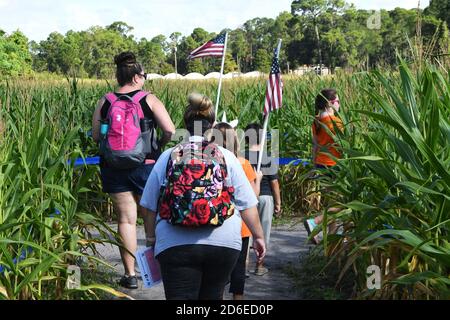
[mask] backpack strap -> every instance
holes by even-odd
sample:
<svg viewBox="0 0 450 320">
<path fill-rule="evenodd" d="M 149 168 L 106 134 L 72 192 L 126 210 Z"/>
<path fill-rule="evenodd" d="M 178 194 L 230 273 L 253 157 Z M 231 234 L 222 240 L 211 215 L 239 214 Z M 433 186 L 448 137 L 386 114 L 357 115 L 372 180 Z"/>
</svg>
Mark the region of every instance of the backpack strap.
<svg viewBox="0 0 450 320">
<path fill-rule="evenodd" d="M 118 101 L 118 97 L 112 92 L 107 93 L 104 97 L 106 98 L 104 99 L 106 99 L 111 103 L 109 104 L 113 104 L 117 99 Z"/>
<path fill-rule="evenodd" d="M 119 95 L 117 96 L 114 92 L 110 92 L 106 94 L 105 94 L 104 98 L 109 102 L 109 105 L 106 111 L 105 118 L 108 117 L 110 107 L 113 103 L 122 98 L 125 97 L 131 101 L 132 101 L 140 106 L 141 110 L 143 113 L 144 117 L 149 118 L 151 118 L 152 114 L 150 110 L 144 110 L 144 108 L 140 105 L 140 101 L 149 94 L 149 92 L 143 91 L 141 90 L 131 97 L 128 95 L 122 94 L 124 95 Z M 102 109 L 101 114 L 104 114 L 103 107 L 102 105 Z"/>
<path fill-rule="evenodd" d="M 138 92 L 132 97 L 132 101 L 137 104 L 139 104 L 140 100 L 147 96 L 149 93 L 145 91 L 140 91 Z"/>
</svg>

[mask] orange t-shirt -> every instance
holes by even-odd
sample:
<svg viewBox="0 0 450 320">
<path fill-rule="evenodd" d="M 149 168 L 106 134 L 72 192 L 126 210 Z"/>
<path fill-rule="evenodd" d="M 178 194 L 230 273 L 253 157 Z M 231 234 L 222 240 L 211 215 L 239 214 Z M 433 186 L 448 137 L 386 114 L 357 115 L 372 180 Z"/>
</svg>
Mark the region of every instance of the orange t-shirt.
<svg viewBox="0 0 450 320">
<path fill-rule="evenodd" d="M 256 174 L 252 166 L 248 160 L 240 157 L 238 158 L 242 166 L 247 178 L 250 182 L 252 182 L 256 180 Z M 244 222 L 242 221 L 241 237 L 243 238 L 252 236 L 250 231 Z"/>
<path fill-rule="evenodd" d="M 331 154 L 337 158 L 341 158 L 341 154 L 337 151 L 335 147 L 337 146 L 335 142 L 324 127 L 317 128 L 314 121 L 312 128 L 313 137 L 315 137 L 318 147 L 317 154 L 315 155 L 315 159 L 314 163 L 317 164 L 327 166 L 333 166 L 337 164 L 327 153 Z M 342 121 L 338 117 L 332 116 L 326 116 L 319 119 L 319 121 L 327 127 L 328 127 L 330 131 L 334 133 L 334 129 L 335 125 L 342 133 L 343 129 L 343 125 Z"/>
</svg>

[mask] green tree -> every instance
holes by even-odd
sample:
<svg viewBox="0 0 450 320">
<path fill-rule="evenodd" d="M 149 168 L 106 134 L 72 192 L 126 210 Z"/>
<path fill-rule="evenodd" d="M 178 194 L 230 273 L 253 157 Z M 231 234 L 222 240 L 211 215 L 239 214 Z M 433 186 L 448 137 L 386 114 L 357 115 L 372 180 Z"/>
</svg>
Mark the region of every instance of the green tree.
<svg viewBox="0 0 450 320">
<path fill-rule="evenodd" d="M 186 69 L 186 73 L 190 73 L 195 72 L 203 74 L 205 74 L 207 71 L 204 64 L 202 63 L 202 59 L 192 59 L 194 60 L 189 60 L 187 63 Z"/>
<path fill-rule="evenodd" d="M 279 14 L 276 18 L 273 25 L 271 34 L 272 36 L 271 42 L 273 47 L 278 43 L 278 39 L 283 39 L 282 44 L 280 52 L 280 56 L 279 60 L 281 69 L 289 69 L 288 50 L 290 44 L 293 39 L 297 39 L 301 38 L 301 34 L 290 33 L 290 28 L 292 25 L 293 16 L 290 12 L 284 11 Z"/>
<path fill-rule="evenodd" d="M 255 56 L 255 69 L 259 71 L 268 73 L 270 71 L 271 63 L 271 56 L 266 50 L 262 49 L 258 49 Z"/>
<path fill-rule="evenodd" d="M 447 26 L 450 25 L 450 0 L 430 0 L 429 6 L 425 9 L 425 14 L 430 15 L 432 15 L 446 22 Z"/>
<path fill-rule="evenodd" d="M 239 28 L 230 32 L 229 39 L 229 47 L 232 53 L 231 53 L 236 62 L 237 69 L 241 72 L 246 72 L 246 63 L 245 63 L 248 58 L 249 52 L 249 48 L 246 41 L 245 35 L 245 31 Z"/>
<path fill-rule="evenodd" d="M 169 51 L 168 59 L 169 63 L 173 65 L 176 74 L 177 72 L 178 74 L 178 60 L 177 56 L 178 46 L 179 46 L 182 35 L 180 32 L 173 32 L 169 37 L 171 41 L 169 46 L 170 48 L 170 53 Z"/>
<path fill-rule="evenodd" d="M 32 58 L 28 46 L 28 39 L 21 31 L 15 31 L 8 37 L 5 32 L 0 37 L 0 74 L 3 76 L 14 76 L 28 74 L 32 72 L 31 65 L 32 67 Z"/>
<path fill-rule="evenodd" d="M 224 74 L 231 72 L 237 71 L 238 69 L 238 67 L 234 59 L 233 58 L 232 54 L 228 49 L 225 56 L 224 69 Z M 221 63 L 221 59 L 216 59 L 219 60 L 220 60 Z"/>
<path fill-rule="evenodd" d="M 114 63 L 113 65 L 114 56 L 123 51 L 131 51 L 136 52 L 137 46 L 136 42 L 130 37 L 125 37 L 122 33 L 112 30 L 105 29 L 101 27 L 92 27 L 87 32 L 86 36 L 89 46 L 90 55 L 87 60 L 86 70 L 91 77 L 102 78 L 112 78 L 114 73 Z"/>
<path fill-rule="evenodd" d="M 203 74 L 210 72 L 215 64 L 217 59 L 202 58 L 191 60 L 188 59 L 189 53 L 211 39 L 216 36 L 216 34 L 208 32 L 201 28 L 195 28 L 192 33 L 188 36 L 183 38 L 180 42 L 177 53 L 177 57 L 179 58 L 178 71 L 179 73 L 184 74 L 193 72 L 197 72 Z"/>
<path fill-rule="evenodd" d="M 319 65 L 321 66 L 323 61 L 322 57 L 322 53 L 319 24 L 321 23 L 320 18 L 325 18 L 325 15 L 331 15 L 331 17 L 338 14 L 342 12 L 346 5 L 345 1 L 339 0 L 297 0 L 292 2 L 291 7 L 291 13 L 295 15 L 296 14 L 300 14 L 303 18 L 304 23 L 314 29 L 314 33 L 316 38 L 317 44 L 318 55 Z"/>
<path fill-rule="evenodd" d="M 61 61 L 61 52 L 60 48 L 63 48 L 64 36 L 57 32 L 52 32 L 47 38 L 46 40 L 40 42 L 39 48 L 36 49 L 37 55 L 36 53 L 36 58 L 41 60 L 46 61 L 47 71 L 51 72 L 55 72 L 59 73 L 63 67 Z"/>
<path fill-rule="evenodd" d="M 128 37 L 132 30 L 134 30 L 134 28 L 126 23 L 121 21 L 117 21 L 106 27 L 107 30 L 113 31 L 118 33 L 124 37 Z"/>
<path fill-rule="evenodd" d="M 396 62 L 396 52 L 403 56 L 411 56 L 411 49 L 407 39 L 412 37 L 416 34 L 417 14 L 416 10 L 409 10 L 398 8 L 391 11 L 381 10 L 381 19 L 382 23 L 380 32 L 383 39 L 383 44 L 379 54 L 379 62 L 388 65 L 394 65 Z"/>
<path fill-rule="evenodd" d="M 210 40 L 210 33 L 209 33 L 205 30 L 201 28 L 195 28 L 192 33 L 191 36 L 194 41 L 199 45 L 200 45 Z"/>
<path fill-rule="evenodd" d="M 291 3 L 291 12 L 282 12 L 274 19 L 256 17 L 247 21 L 240 27 L 234 30 L 221 30 L 229 32 L 227 53 L 225 59 L 225 72 L 237 70 L 244 72 L 259 70 L 267 72 L 270 66 L 272 52 L 279 38 L 283 39 L 280 55 L 280 65 L 282 70 L 291 69 L 303 64 L 325 64 L 333 70 L 337 67 L 346 67 L 365 69 L 378 65 L 395 65 L 397 52 L 406 57 L 412 56 L 411 46 L 423 39 L 424 57 L 440 56 L 449 51 L 448 22 L 448 0 L 432 0 L 423 17 L 420 11 L 397 8 L 391 11 L 381 10 L 381 29 L 369 29 L 367 22 L 372 15 L 373 11 L 359 10 L 342 0 L 298 0 Z M 28 43 L 19 37 L 14 40 L 6 41 L 7 36 L 1 32 L 3 53 L 3 60 L 7 61 L 5 51 L 11 52 L 13 47 L 19 50 L 28 49 L 32 56 L 32 66 L 34 70 L 93 77 L 112 77 L 114 69 L 113 58 L 119 52 L 129 50 L 136 52 L 147 72 L 167 73 L 177 69 L 178 73 L 198 72 L 203 74 L 220 69 L 220 59 L 207 57 L 202 59 L 188 60 L 188 53 L 217 35 L 201 28 L 195 28 L 189 36 L 183 36 L 178 32 L 172 33 L 168 40 L 161 34 L 149 40 L 144 38 L 137 41 L 132 34 L 133 27 L 122 21 L 117 21 L 105 27 L 92 27 L 85 31 L 78 32 L 70 31 L 64 35 L 54 32 L 45 41 Z M 420 20 L 422 26 L 421 31 L 422 37 L 416 37 L 416 30 Z M 23 61 L 31 61 L 25 57 Z"/>
<path fill-rule="evenodd" d="M 165 36 L 159 35 L 149 41 L 144 38 L 138 44 L 138 56 L 139 60 L 143 65 L 146 72 L 151 73 L 161 73 L 165 63 L 165 48 L 167 45 Z"/>
<path fill-rule="evenodd" d="M 262 18 L 254 18 L 244 23 L 243 28 L 246 34 L 246 39 L 248 47 L 248 55 L 246 61 L 246 70 L 248 71 L 257 69 L 256 62 L 255 62 L 257 50 L 262 49 L 268 51 L 272 51 L 274 46 L 273 36 L 271 34 L 274 23 L 274 19 Z"/>
</svg>

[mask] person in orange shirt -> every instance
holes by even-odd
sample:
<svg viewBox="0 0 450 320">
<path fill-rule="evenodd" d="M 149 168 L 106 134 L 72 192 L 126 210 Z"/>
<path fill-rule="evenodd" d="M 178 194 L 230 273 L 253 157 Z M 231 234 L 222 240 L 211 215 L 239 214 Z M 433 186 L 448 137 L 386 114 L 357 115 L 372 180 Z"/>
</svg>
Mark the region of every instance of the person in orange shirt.
<svg viewBox="0 0 450 320">
<path fill-rule="evenodd" d="M 334 114 L 340 110 L 340 101 L 336 89 L 324 89 L 317 96 L 315 101 L 316 115 L 312 126 L 313 148 L 313 162 L 316 169 L 322 169 L 333 168 L 336 164 L 335 159 L 341 158 L 341 154 L 338 149 L 339 147 L 332 136 L 328 132 L 335 134 L 335 128 L 342 132 L 343 130 L 343 124 L 341 119 Z M 304 225 L 309 235 L 316 227 L 323 222 L 323 215 L 316 216 L 318 217 L 304 220 Z M 340 209 L 330 207 L 329 212 L 336 212 Z M 317 236 L 312 238 L 313 243 L 318 244 Z M 335 231 L 335 226 L 330 225 L 330 231 Z"/>
<path fill-rule="evenodd" d="M 214 126 L 214 129 L 218 130 L 222 133 L 223 141 L 223 147 L 226 148 L 235 154 L 238 158 L 249 181 L 257 197 L 260 192 L 260 185 L 263 175 L 261 171 L 256 173 L 249 161 L 247 159 L 238 156 L 239 145 L 236 132 L 230 124 L 222 122 Z M 242 220 L 241 237 L 242 235 L 242 247 L 240 255 L 232 272 L 231 275 L 229 292 L 233 294 L 233 300 L 243 300 L 244 296 L 244 290 L 246 274 L 246 265 L 247 255 L 251 233 L 249 229 Z M 232 139 L 231 143 L 227 143 L 227 136 Z"/>
</svg>

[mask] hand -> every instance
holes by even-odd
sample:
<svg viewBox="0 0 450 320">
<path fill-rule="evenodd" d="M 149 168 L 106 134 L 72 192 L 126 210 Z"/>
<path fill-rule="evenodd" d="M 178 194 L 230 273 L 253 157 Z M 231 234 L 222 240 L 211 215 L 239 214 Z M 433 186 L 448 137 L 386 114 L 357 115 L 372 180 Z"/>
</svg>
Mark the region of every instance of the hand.
<svg viewBox="0 0 450 320">
<path fill-rule="evenodd" d="M 256 171 L 256 184 L 260 184 L 262 180 L 263 176 L 263 175 L 262 171 L 258 171 L 257 173 Z"/>
<path fill-rule="evenodd" d="M 257 260 L 257 263 L 262 263 L 266 253 L 266 247 L 265 242 L 263 238 L 255 238 L 253 242 L 253 248 L 255 252 Z"/>
<path fill-rule="evenodd" d="M 282 211 L 281 206 L 281 204 L 275 204 L 274 211 L 275 216 L 278 217 L 280 216 Z"/>
</svg>

